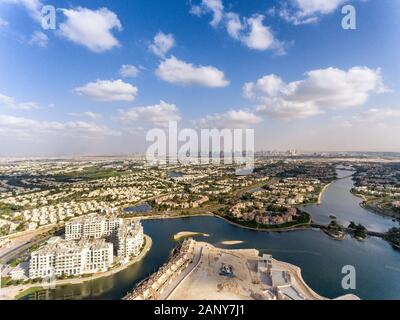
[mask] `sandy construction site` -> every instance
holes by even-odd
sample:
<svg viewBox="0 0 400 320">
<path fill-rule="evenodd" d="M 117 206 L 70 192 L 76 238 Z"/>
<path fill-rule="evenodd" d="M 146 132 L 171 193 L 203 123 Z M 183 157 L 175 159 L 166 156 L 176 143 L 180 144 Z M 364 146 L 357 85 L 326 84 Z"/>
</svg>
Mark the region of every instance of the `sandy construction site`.
<svg viewBox="0 0 400 320">
<path fill-rule="evenodd" d="M 299 300 L 319 300 L 324 299 L 307 286 L 301 277 L 300 269 L 295 266 L 278 261 L 269 256 L 260 257 L 258 251 L 254 249 L 240 250 L 226 250 L 217 248 L 207 243 L 200 242 L 194 244 L 201 247 L 201 256 L 196 266 L 186 275 L 169 295 L 167 299 L 172 300 L 282 300 L 290 299 Z M 358 299 L 354 296 L 345 296 L 341 299 Z M 226 269 L 233 272 L 223 273 Z"/>
<path fill-rule="evenodd" d="M 198 299 L 215 300 L 234 300 L 251 299 L 252 291 L 257 291 L 257 285 L 252 283 L 253 281 L 250 270 L 245 262 L 249 260 L 256 259 L 258 254 L 257 250 L 243 250 L 227 251 L 218 249 L 206 243 L 196 243 L 203 247 L 202 256 L 199 263 L 193 270 L 181 283 L 170 296 L 169 299 L 184 300 Z M 222 262 L 226 265 L 232 265 L 236 276 L 233 279 L 219 274 Z"/>
</svg>

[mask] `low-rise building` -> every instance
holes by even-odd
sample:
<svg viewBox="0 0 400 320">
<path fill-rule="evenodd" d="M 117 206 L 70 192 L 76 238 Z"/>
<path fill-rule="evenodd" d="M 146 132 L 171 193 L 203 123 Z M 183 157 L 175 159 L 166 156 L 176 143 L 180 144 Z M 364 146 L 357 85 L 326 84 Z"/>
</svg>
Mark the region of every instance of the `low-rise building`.
<svg viewBox="0 0 400 320">
<path fill-rule="evenodd" d="M 103 237 L 108 237 L 113 235 L 123 223 L 123 219 L 114 217 L 105 217 L 97 215 L 91 216 L 85 216 L 66 223 L 65 228 L 65 239 L 68 240 L 93 239 L 99 239 Z"/>
<path fill-rule="evenodd" d="M 120 218 L 95 215 L 96 216 L 83 217 L 70 222 L 66 224 L 65 233 L 65 239 L 58 237 L 53 237 L 48 240 L 46 245 L 36 251 L 31 253 L 31 258 L 29 268 L 29 278 L 36 278 L 68 276 L 77 276 L 81 275 L 107 271 L 114 261 L 114 254 L 123 261 L 129 260 L 131 257 L 139 255 L 144 241 L 144 237 L 143 228 L 139 220 L 134 221 L 129 223 Z"/>
<path fill-rule="evenodd" d="M 27 262 L 24 262 L 20 264 L 13 268 L 8 272 L 8 277 L 9 275 L 12 280 L 24 280 L 27 278 L 28 270 L 29 266 Z"/>
<path fill-rule="evenodd" d="M 104 239 L 98 239 L 96 240 L 82 240 L 78 242 L 64 240 L 49 244 L 34 252 L 32 252 L 29 267 L 29 278 L 42 278 L 56 276 L 74 276 L 107 271 L 113 262 L 113 244 L 105 241 Z"/>
<path fill-rule="evenodd" d="M 117 248 L 117 254 L 119 258 L 124 259 L 128 259 L 139 254 L 143 245 L 144 240 L 143 227 L 139 221 L 134 221 L 136 222 L 122 224 L 118 231 L 116 240 Z"/>
</svg>

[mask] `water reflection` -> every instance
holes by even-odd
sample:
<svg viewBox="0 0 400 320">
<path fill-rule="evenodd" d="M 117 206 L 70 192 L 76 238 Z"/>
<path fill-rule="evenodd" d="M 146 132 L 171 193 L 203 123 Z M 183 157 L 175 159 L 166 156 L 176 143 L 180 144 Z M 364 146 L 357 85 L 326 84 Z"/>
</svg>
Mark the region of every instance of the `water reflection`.
<svg viewBox="0 0 400 320">
<path fill-rule="evenodd" d="M 311 214 L 314 222 L 321 224 L 329 224 L 332 219 L 332 216 L 336 217 L 339 223 L 347 227 L 350 222 L 360 223 L 365 226 L 368 230 L 379 232 L 384 232 L 394 226 L 399 226 L 399 222 L 391 220 L 392 218 L 377 214 L 365 209 L 360 206 L 362 199 L 353 195 L 350 191 L 354 185 L 354 183 L 351 176 L 352 172 L 347 170 L 337 170 L 339 179 L 333 182 L 325 191 L 323 195 L 321 204 L 304 206 L 302 208 Z"/>
</svg>

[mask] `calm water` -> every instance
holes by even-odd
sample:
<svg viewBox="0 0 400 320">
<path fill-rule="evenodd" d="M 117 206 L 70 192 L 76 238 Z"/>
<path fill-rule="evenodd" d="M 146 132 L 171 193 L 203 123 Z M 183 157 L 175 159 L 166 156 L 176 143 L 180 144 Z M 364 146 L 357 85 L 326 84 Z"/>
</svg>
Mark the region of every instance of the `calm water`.
<svg viewBox="0 0 400 320">
<path fill-rule="evenodd" d="M 151 211 L 152 209 L 152 208 L 149 204 L 145 203 L 146 204 L 142 204 L 131 207 L 125 208 L 124 211 L 128 213 L 147 213 Z"/>
<path fill-rule="evenodd" d="M 181 177 L 184 175 L 180 172 L 172 171 L 170 172 L 169 173 L 169 177 L 172 178 Z"/>
<path fill-rule="evenodd" d="M 369 238 L 361 243 L 349 237 L 342 241 L 333 240 L 319 230 L 308 230 L 279 233 L 269 232 L 258 232 L 237 227 L 215 217 L 190 217 L 186 218 L 143 221 L 144 230 L 153 240 L 153 247 L 143 260 L 124 271 L 104 279 L 95 280 L 90 283 L 60 287 L 54 290 L 44 290 L 26 297 L 28 299 L 120 299 L 139 282 L 163 264 L 176 243 L 171 240 L 174 234 L 181 231 L 201 232 L 211 234 L 208 238 L 197 237 L 197 239 L 206 241 L 223 248 L 257 248 L 262 253 L 270 253 L 279 260 L 286 261 L 301 267 L 304 279 L 319 294 L 331 298 L 348 293 L 355 293 L 363 299 L 400 299 L 400 252 L 393 249 L 386 241 L 376 238 Z M 333 214 L 342 222 L 352 220 L 377 229 L 384 229 L 391 225 L 391 221 L 358 207 L 359 200 L 348 193 L 352 185 L 351 179 L 346 178 L 334 182 L 324 195 L 322 205 L 308 206 L 308 209 L 319 222 Z M 357 272 L 357 290 L 347 292 L 341 288 L 342 275 L 341 270 L 344 265 L 354 265 Z M 243 240 L 243 244 L 232 246 L 225 246 L 220 243 L 227 240 Z M 340 172 L 340 176 L 350 175 L 351 171 Z"/>
<path fill-rule="evenodd" d="M 336 217 L 338 222 L 346 227 L 352 220 L 356 223 L 360 223 L 365 226 L 368 230 L 380 232 L 384 232 L 394 226 L 399 226 L 399 223 L 388 217 L 371 212 L 365 209 L 360 206 L 362 199 L 353 195 L 350 191 L 354 184 L 351 176 L 352 172 L 345 170 L 337 170 L 339 179 L 333 182 L 327 189 L 323 195 L 321 205 L 316 205 L 304 206 L 303 209 L 311 214 L 314 222 L 322 224 L 329 224 L 332 219 L 329 217 L 332 215 Z"/>
</svg>

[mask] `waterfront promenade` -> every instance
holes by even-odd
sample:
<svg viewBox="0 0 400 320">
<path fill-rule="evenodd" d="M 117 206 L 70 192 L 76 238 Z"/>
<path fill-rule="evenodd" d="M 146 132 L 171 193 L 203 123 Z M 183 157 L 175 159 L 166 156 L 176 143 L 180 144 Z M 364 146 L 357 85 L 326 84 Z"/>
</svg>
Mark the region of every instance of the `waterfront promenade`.
<svg viewBox="0 0 400 320">
<path fill-rule="evenodd" d="M 198 265 L 201 259 L 202 255 L 203 248 L 201 247 L 196 247 L 195 246 L 193 259 L 186 269 L 175 278 L 173 280 L 160 296 L 158 300 L 168 300 L 168 299 L 171 295 L 178 287 L 191 273 Z"/>
</svg>

